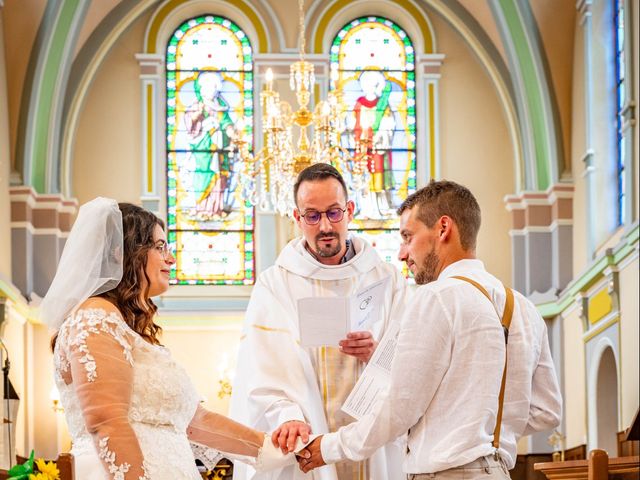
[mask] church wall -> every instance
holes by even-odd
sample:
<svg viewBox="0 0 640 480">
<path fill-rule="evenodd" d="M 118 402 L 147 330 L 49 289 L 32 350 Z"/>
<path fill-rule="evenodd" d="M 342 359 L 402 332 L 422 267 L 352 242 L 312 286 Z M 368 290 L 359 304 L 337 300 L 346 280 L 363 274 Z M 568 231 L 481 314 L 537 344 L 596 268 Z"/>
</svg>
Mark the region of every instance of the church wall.
<svg viewBox="0 0 640 480">
<path fill-rule="evenodd" d="M 122 0 L 101 0 L 97 2 L 91 2 L 89 7 L 76 43 L 75 51 L 73 57 L 75 58 L 80 50 L 84 45 L 87 40 L 100 23 L 108 14 L 112 9 L 116 7 Z"/>
<path fill-rule="evenodd" d="M 16 298 L 15 300 L 5 299 L 5 314 L 4 321 L 0 323 L 0 333 L 9 353 L 10 365 L 10 380 L 20 399 L 16 422 L 13 426 L 15 430 L 15 451 L 18 455 L 27 456 L 33 448 L 38 455 L 47 458 L 55 458 L 60 451 L 68 451 L 69 446 L 67 430 L 61 412 L 54 412 L 52 398 L 54 382 L 52 354 L 49 346 L 51 337 L 47 327 L 33 319 L 35 312 L 28 307 L 24 299 Z M 0 296 L 8 292 L 0 292 Z M 55 441 L 56 437 L 63 441 Z"/>
<path fill-rule="evenodd" d="M 214 411 L 226 414 L 228 411 L 229 395 L 219 396 L 221 389 L 220 380 L 232 381 L 232 376 L 235 371 L 237 353 L 241 334 L 242 317 L 238 317 L 226 322 L 215 320 L 206 322 L 206 326 L 190 324 L 189 320 L 185 319 L 183 326 L 164 324 L 161 316 L 159 322 L 163 327 L 162 343 L 170 349 L 175 360 L 187 370 L 199 393 L 205 400 L 205 406 Z"/>
<path fill-rule="evenodd" d="M 507 125 L 495 90 L 483 68 L 460 37 L 439 17 L 433 15 L 432 20 L 438 39 L 438 51 L 445 54 L 439 86 L 439 129 L 441 152 L 440 166 L 441 178 L 456 181 L 469 187 L 478 200 L 483 213 L 477 253 L 490 271 L 506 282 L 511 281 L 510 216 L 503 206 L 503 198 L 514 191 L 514 163 Z"/>
<path fill-rule="evenodd" d="M 268 2 L 278 18 L 277 20 L 282 27 L 285 43 L 285 48 L 288 48 L 297 50 L 298 46 L 298 38 L 299 34 L 298 29 L 298 4 L 297 0 L 272 0 Z M 305 2 L 308 11 L 310 5 L 316 2 Z M 307 45 L 307 52 L 311 51 L 310 49 L 311 45 Z"/>
<path fill-rule="evenodd" d="M 559 124 L 562 130 L 558 135 L 562 142 L 562 151 L 565 161 L 564 170 L 571 172 L 571 162 L 570 158 L 571 148 L 572 100 L 572 81 L 573 75 L 571 59 L 574 51 L 573 34 L 567 30 L 575 27 L 576 10 L 574 2 L 559 2 L 555 0 L 531 1 L 530 3 L 543 44 L 547 61 L 547 70 L 552 83 L 560 121 Z M 562 177 L 563 172 L 561 168 L 558 173 Z"/>
<path fill-rule="evenodd" d="M 640 405 L 640 398 L 639 394 L 640 388 L 640 355 L 637 341 L 640 337 L 639 318 L 639 283 L 638 274 L 639 264 L 637 254 L 635 259 L 622 268 L 619 274 L 620 278 L 620 365 L 621 402 L 619 419 L 620 423 L 620 429 L 625 429 L 630 425 Z"/>
<path fill-rule="evenodd" d="M 475 0 L 458 0 L 480 25 L 489 37 L 501 56 L 504 62 L 508 64 L 508 60 L 500 34 L 491 9 L 488 2 L 479 2 Z"/>
<path fill-rule="evenodd" d="M 4 20 L 4 30 L 6 65 L 11 66 L 7 70 L 7 82 L 9 117 L 9 124 L 12 166 L 15 166 L 15 145 L 17 134 L 22 94 L 26 78 L 29 59 L 46 6 L 46 2 L 39 0 L 5 1 L 2 10 Z"/>
<path fill-rule="evenodd" d="M 140 70 L 134 55 L 142 51 L 144 32 L 149 16 L 144 16 L 131 27 L 114 47 L 101 67 L 88 93 L 79 123 L 72 167 L 73 194 L 82 204 L 99 195 L 115 198 L 119 201 L 139 202 L 141 187 L 141 170 L 140 163 L 141 141 L 141 94 L 139 76 Z"/>
<path fill-rule="evenodd" d="M 40 324 L 32 324 L 30 328 L 32 329 L 30 346 L 33 350 L 31 368 L 31 375 L 36 377 L 31 388 L 30 398 L 33 402 L 32 415 L 34 421 L 33 432 L 34 440 L 33 447 L 38 454 L 45 458 L 55 458 L 59 450 L 56 442 L 51 441 L 56 432 L 57 425 L 51 397 L 51 393 L 54 386 L 53 367 L 53 357 L 49 345 L 51 336 L 46 325 Z"/>
<path fill-rule="evenodd" d="M 4 34 L 4 23 L 2 3 L 0 1 L 0 279 L 11 279 L 11 238 L 10 223 L 9 180 L 11 161 L 9 140 L 10 136 L 9 129 L 9 113 L 7 103 L 8 98 L 7 91 L 7 76 Z"/>
<path fill-rule="evenodd" d="M 632 13 L 632 36 L 633 42 L 631 56 L 634 59 L 633 64 L 633 83 L 632 81 L 633 97 L 636 102 L 635 112 L 636 124 L 634 131 L 634 136 L 633 163 L 634 167 L 633 178 L 634 196 L 633 203 L 635 206 L 633 210 L 633 220 L 637 222 L 640 217 L 640 131 L 638 124 L 638 105 L 640 98 L 640 76 L 638 56 L 640 53 L 640 12 L 637 11 L 640 7 L 640 2 L 632 2 L 634 10 Z"/>
<path fill-rule="evenodd" d="M 584 173 L 585 167 L 583 160 L 586 149 L 585 108 L 585 87 L 584 38 L 584 29 L 578 24 L 580 20 L 576 19 L 576 27 L 574 31 L 574 46 L 572 98 L 571 147 L 571 170 L 575 189 L 573 209 L 573 265 L 574 277 L 579 275 L 585 267 L 588 258 L 587 233 L 588 229 L 587 200 L 587 191 Z"/>
<path fill-rule="evenodd" d="M 586 425 L 586 410 L 587 398 L 586 394 L 585 357 L 585 348 L 583 338 L 583 322 L 579 308 L 574 308 L 562 315 L 563 323 L 563 363 L 564 369 L 562 373 L 564 380 L 563 405 L 564 429 L 562 433 L 566 435 L 566 445 L 568 449 L 586 443 L 587 434 Z"/>
</svg>

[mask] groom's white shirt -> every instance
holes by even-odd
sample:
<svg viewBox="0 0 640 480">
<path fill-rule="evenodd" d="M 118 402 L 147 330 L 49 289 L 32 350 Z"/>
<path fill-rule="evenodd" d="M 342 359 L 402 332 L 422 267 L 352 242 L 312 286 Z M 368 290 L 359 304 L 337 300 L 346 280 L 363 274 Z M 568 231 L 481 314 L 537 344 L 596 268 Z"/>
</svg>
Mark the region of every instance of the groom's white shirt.
<svg viewBox="0 0 640 480">
<path fill-rule="evenodd" d="M 364 239 L 352 237 L 356 253 L 352 259 L 340 265 L 330 266 L 320 264 L 305 248 L 304 238 L 294 239 L 283 249 L 275 264 L 260 275 L 254 288 L 245 318 L 230 408 L 230 417 L 258 429 L 271 432 L 287 420 L 299 420 L 310 424 L 313 432 L 317 434 L 329 432 L 325 410 L 325 392 L 321 394 L 314 365 L 313 350 L 300 347 L 299 340 L 297 302 L 299 298 L 314 296 L 349 296 L 384 278 L 390 279 L 378 319 L 374 323 L 372 330 L 375 339 L 379 340 L 390 323 L 401 316 L 408 301 L 409 290 L 405 279 L 396 268 L 382 260 L 374 249 Z M 400 442 L 388 444 L 374 453 L 369 462 L 369 479 L 393 480 L 402 478 L 401 462 L 404 446 Z M 315 470 L 313 474 L 305 476 L 295 465 L 272 473 L 252 477 L 253 471 L 248 467 L 236 463 L 233 479 L 267 479 L 290 480 L 298 478 L 313 478 L 317 480 L 337 480 L 335 467 L 331 465 Z"/>
</svg>

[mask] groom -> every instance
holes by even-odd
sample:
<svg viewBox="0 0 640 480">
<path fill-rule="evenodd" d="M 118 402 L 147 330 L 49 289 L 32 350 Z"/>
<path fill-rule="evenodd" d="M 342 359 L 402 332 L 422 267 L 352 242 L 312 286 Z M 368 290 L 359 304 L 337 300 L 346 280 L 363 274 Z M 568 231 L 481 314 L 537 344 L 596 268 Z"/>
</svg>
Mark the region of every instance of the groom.
<svg viewBox="0 0 640 480">
<path fill-rule="evenodd" d="M 516 444 L 521 436 L 558 427 L 561 414 L 561 398 L 550 352 L 545 323 L 532 303 L 523 296 L 504 287 L 475 257 L 476 241 L 480 223 L 480 207 L 469 190 L 453 182 L 433 180 L 429 185 L 408 197 L 400 208 L 400 231 L 403 241 L 399 256 L 408 265 L 420 286 L 402 318 L 388 392 L 369 413 L 357 421 L 316 439 L 308 448 L 312 455 L 307 459 L 299 459 L 300 468 L 306 472 L 323 465 L 346 460 L 360 461 L 390 440 L 408 431 L 408 443 L 403 468 L 409 479 L 457 478 L 508 479 L 516 460 Z M 500 391 L 506 368 L 504 403 Z M 508 337 L 508 370 L 505 364 Z M 500 320 L 508 329 L 503 331 Z"/>
</svg>

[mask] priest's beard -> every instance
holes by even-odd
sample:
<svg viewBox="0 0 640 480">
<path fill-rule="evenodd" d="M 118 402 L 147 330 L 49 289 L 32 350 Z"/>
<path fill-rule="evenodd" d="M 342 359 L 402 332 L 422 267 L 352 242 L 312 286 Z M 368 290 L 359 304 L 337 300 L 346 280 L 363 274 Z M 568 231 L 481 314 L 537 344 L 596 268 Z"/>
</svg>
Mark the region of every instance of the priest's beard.
<svg viewBox="0 0 640 480">
<path fill-rule="evenodd" d="M 340 238 L 340 235 L 336 232 L 320 232 L 315 239 L 315 254 L 319 257 L 324 258 L 328 258 L 332 257 L 336 255 L 341 251 L 343 244 Z M 325 243 L 319 239 L 323 238 L 327 239 L 331 237 L 337 239 L 335 246 L 324 246 L 323 243 Z"/>
<path fill-rule="evenodd" d="M 415 282 L 420 285 L 426 284 L 434 281 L 437 279 L 438 273 L 439 258 L 435 251 L 435 247 L 433 247 L 429 253 L 425 257 L 419 270 L 416 271 L 415 278 Z"/>
</svg>

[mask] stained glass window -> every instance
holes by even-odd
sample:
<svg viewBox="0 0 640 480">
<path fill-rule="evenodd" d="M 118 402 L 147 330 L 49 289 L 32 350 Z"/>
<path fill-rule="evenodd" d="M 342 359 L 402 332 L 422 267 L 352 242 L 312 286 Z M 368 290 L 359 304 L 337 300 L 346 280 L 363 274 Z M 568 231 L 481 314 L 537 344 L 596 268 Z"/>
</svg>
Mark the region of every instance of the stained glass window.
<svg viewBox="0 0 640 480">
<path fill-rule="evenodd" d="M 340 91 L 340 100 L 347 112 L 346 130 L 341 140 L 344 148 L 354 152 L 355 143 L 365 139 L 370 142 L 368 168 L 371 178 L 367 192 L 358 195 L 354 198 L 356 205 L 355 219 L 350 228 L 370 241 L 384 258 L 407 270 L 396 259 L 401 240 L 398 231 L 399 221 L 395 212 L 405 198 L 416 190 L 416 122 L 415 55 L 411 40 L 401 28 L 390 20 L 379 17 L 362 17 L 352 21 L 341 29 L 335 38 L 330 51 L 331 71 L 330 89 Z M 344 173 L 347 184 L 351 183 L 348 173 Z"/>
<path fill-rule="evenodd" d="M 222 17 L 207 15 L 187 20 L 171 36 L 166 52 L 167 142 L 168 238 L 176 253 L 176 261 L 170 278 L 173 284 L 215 284 L 246 285 L 254 283 L 254 209 L 240 194 L 237 175 L 240 169 L 237 157 L 230 148 L 231 129 L 244 125 L 245 136 L 251 144 L 253 119 L 253 65 L 252 48 L 246 35 L 236 24 Z"/>
<path fill-rule="evenodd" d="M 625 136 L 623 130 L 623 118 L 626 99 L 625 68 L 625 17 L 624 0 L 615 0 L 614 19 L 615 64 L 616 86 L 616 148 L 618 191 L 618 225 L 625 224 L 625 201 L 626 195 L 625 174 L 626 176 L 625 167 L 627 152 L 625 141 Z"/>
</svg>

